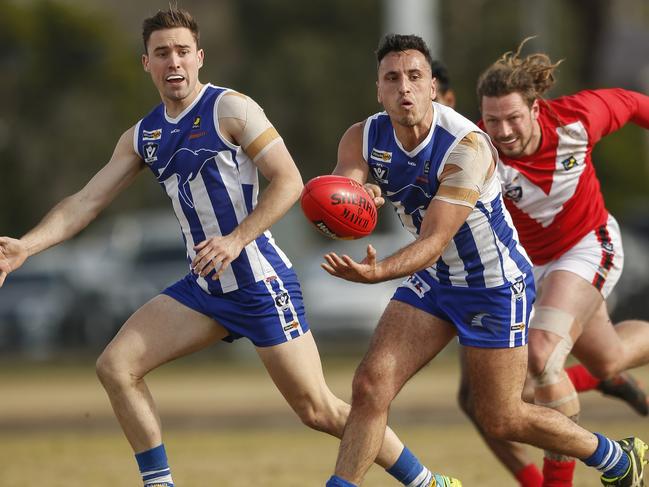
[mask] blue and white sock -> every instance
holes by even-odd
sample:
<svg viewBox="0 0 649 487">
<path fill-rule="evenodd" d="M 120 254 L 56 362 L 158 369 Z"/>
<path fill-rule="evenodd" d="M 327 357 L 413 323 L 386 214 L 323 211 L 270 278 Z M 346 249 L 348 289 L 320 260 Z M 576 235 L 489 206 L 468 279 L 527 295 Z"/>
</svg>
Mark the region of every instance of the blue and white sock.
<svg viewBox="0 0 649 487">
<path fill-rule="evenodd" d="M 326 482 L 326 487 L 357 487 L 356 485 L 341 478 L 335 475 L 334 475 Z"/>
<path fill-rule="evenodd" d="M 408 448 L 404 446 L 404 449 L 394 465 L 386 470 L 387 472 L 400 482 L 408 487 L 428 487 L 432 480 L 432 473 L 426 468 L 420 462 Z"/>
<path fill-rule="evenodd" d="M 174 487 L 173 481 L 168 464 L 166 452 L 163 443 L 161 445 L 135 455 L 136 460 L 144 483 L 144 487 L 151 487 L 155 485 L 157 487 Z"/>
<path fill-rule="evenodd" d="M 598 439 L 598 446 L 594 453 L 589 457 L 583 460 L 585 464 L 595 468 L 604 474 L 608 477 L 613 478 L 623 475 L 628 469 L 630 464 L 628 455 L 622 449 L 620 444 L 598 433 L 594 433 Z"/>
</svg>

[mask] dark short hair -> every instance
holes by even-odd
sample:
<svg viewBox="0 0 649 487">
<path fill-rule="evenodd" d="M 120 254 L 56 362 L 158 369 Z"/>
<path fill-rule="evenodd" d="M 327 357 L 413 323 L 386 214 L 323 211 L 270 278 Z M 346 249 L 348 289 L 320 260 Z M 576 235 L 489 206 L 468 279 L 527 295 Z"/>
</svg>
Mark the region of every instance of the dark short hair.
<svg viewBox="0 0 649 487">
<path fill-rule="evenodd" d="M 149 38 L 154 31 L 182 27 L 189 29 L 194 37 L 197 47 L 199 47 L 200 36 L 197 22 L 193 18 L 187 10 L 170 7 L 170 10 L 160 10 L 153 16 L 144 20 L 142 27 L 142 33 L 145 52 L 146 54 Z"/>
<path fill-rule="evenodd" d="M 428 47 L 421 37 L 414 35 L 390 34 L 386 34 L 381 40 L 376 51 L 377 64 L 377 68 L 383 58 L 390 52 L 402 52 L 408 50 L 416 50 L 423 54 L 432 70 L 433 61 Z"/>
<path fill-rule="evenodd" d="M 450 86 L 450 81 L 448 73 L 448 69 L 444 63 L 438 60 L 434 60 L 431 65 L 432 75 L 437 81 L 437 88 L 440 94 L 445 94 L 449 90 Z"/>
</svg>

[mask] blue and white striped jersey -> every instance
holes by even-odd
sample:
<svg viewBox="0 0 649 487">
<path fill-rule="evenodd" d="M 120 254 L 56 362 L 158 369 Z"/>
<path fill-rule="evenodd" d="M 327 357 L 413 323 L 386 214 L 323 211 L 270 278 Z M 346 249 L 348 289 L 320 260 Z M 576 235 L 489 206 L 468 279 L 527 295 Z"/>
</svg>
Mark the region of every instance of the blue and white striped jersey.
<svg viewBox="0 0 649 487">
<path fill-rule="evenodd" d="M 190 264 L 196 253 L 193 246 L 208 238 L 230 234 L 256 206 L 259 187 L 257 168 L 241 148 L 224 139 L 218 131 L 217 106 L 227 89 L 207 84 L 191 105 L 175 118 L 170 118 L 166 113 L 164 104 L 159 105 L 136 125 L 134 141 L 135 150 L 142 158 L 170 198 L 186 244 L 187 257 Z M 275 243 L 270 232 L 266 231 L 245 247 L 239 257 L 224 271 L 219 280 L 211 280 L 211 274 L 204 278 L 192 274 L 201 288 L 211 294 L 222 294 L 277 275 L 291 266 L 290 261 Z"/>
<path fill-rule="evenodd" d="M 390 118 L 386 112 L 378 113 L 366 120 L 363 135 L 363 156 L 373 177 L 381 187 L 384 196 L 392 202 L 404 227 L 417 238 L 424 215 L 439 186 L 439 177 L 450 153 L 463 137 L 474 131 L 487 137 L 477 126 L 453 110 L 434 102 L 434 116 L 432 127 L 426 138 L 413 151 L 406 151 L 396 137 Z M 495 174 L 485 183 L 475 206 L 468 218 L 443 252 L 439 260 L 427 270 L 433 278 L 442 284 L 453 286 L 475 288 L 490 288 L 514 282 L 531 271 L 531 265 L 528 257 L 521 245 L 509 214 L 504 206 L 499 182 Z"/>
</svg>

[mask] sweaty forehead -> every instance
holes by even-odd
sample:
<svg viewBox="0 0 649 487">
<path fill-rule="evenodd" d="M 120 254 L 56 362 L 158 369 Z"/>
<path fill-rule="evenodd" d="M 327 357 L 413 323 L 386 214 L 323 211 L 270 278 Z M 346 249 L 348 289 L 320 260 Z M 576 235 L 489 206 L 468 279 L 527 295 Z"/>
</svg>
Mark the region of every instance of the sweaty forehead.
<svg viewBox="0 0 649 487">
<path fill-rule="evenodd" d="M 148 42 L 149 51 L 161 48 L 180 46 L 196 46 L 195 40 L 190 30 L 184 27 L 175 27 L 177 28 L 162 29 L 152 32 Z"/>
<path fill-rule="evenodd" d="M 417 69 L 418 70 L 426 72 L 431 72 L 431 69 L 426 60 L 425 56 L 418 50 L 410 49 L 412 50 L 400 51 L 394 51 L 390 52 L 384 56 L 379 65 L 379 72 L 382 73 L 394 71 L 401 71 L 405 72 Z"/>
</svg>

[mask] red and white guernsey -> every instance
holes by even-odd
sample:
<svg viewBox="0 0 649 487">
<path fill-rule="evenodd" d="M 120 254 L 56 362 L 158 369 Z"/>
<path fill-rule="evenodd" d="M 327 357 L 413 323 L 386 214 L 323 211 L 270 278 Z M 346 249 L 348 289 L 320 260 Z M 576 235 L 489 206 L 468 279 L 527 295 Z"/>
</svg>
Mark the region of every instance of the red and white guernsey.
<svg viewBox="0 0 649 487">
<path fill-rule="evenodd" d="M 506 205 L 511 214 L 523 245 L 534 264 L 542 265 L 556 259 L 571 248 L 587 234 L 607 221 L 608 214 L 594 169 L 591 157 L 593 146 L 604 136 L 617 130 L 630 121 L 649 129 L 649 97 L 622 89 L 607 89 L 583 92 L 552 100 L 539 100 L 540 112 L 538 119 L 542 134 L 541 145 L 534 155 L 513 159 L 500 154 L 498 169 Z"/>
</svg>

